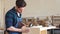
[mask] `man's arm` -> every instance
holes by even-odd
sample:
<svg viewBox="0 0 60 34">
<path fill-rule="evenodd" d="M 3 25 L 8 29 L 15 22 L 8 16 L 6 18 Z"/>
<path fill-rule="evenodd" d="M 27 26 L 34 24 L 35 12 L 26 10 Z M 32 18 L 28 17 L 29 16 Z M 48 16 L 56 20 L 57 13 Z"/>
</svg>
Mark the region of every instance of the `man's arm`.
<svg viewBox="0 0 60 34">
<path fill-rule="evenodd" d="M 18 32 L 22 32 L 22 29 L 20 29 L 16 28 L 12 26 L 8 28 L 7 29 L 7 30 L 12 31 Z"/>
<path fill-rule="evenodd" d="M 10 31 L 21 32 L 29 32 L 29 29 L 26 28 L 26 26 L 24 26 L 20 29 L 16 28 L 12 26 L 6 29 Z"/>
</svg>

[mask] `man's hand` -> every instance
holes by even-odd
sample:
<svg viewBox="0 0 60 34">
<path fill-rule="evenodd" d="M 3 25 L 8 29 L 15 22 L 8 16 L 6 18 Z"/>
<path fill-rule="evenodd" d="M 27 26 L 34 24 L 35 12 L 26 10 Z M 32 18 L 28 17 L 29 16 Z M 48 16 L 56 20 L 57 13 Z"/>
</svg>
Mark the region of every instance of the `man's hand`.
<svg viewBox="0 0 60 34">
<path fill-rule="evenodd" d="M 28 33 L 29 32 L 29 28 L 25 26 L 24 25 L 21 29 L 23 33 Z"/>
</svg>

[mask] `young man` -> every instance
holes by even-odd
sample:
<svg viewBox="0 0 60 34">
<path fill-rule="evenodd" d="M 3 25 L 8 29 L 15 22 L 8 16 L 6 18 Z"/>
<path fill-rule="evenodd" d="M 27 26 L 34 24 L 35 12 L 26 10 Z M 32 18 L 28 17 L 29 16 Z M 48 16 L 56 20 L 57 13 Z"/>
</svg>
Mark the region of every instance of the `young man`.
<svg viewBox="0 0 60 34">
<path fill-rule="evenodd" d="M 26 29 L 28 28 L 22 24 L 23 26 L 19 28 L 18 26 L 21 25 L 18 23 L 21 23 L 22 19 L 21 18 L 21 14 L 24 9 L 26 5 L 26 2 L 23 0 L 16 0 L 16 6 L 14 7 L 6 13 L 5 18 L 6 30 L 9 34 L 22 34 L 22 32 L 26 32 L 26 34 L 29 30 L 30 29 Z"/>
</svg>

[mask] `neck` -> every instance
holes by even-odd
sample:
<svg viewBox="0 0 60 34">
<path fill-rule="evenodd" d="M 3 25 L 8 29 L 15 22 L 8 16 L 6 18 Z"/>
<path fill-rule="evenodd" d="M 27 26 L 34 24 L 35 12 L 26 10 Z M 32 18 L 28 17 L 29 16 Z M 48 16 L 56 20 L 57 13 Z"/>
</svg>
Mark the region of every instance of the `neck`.
<svg viewBox="0 0 60 34">
<path fill-rule="evenodd" d="M 15 8 L 17 12 L 18 13 L 19 13 L 17 9 L 18 9 L 15 5 Z"/>
</svg>

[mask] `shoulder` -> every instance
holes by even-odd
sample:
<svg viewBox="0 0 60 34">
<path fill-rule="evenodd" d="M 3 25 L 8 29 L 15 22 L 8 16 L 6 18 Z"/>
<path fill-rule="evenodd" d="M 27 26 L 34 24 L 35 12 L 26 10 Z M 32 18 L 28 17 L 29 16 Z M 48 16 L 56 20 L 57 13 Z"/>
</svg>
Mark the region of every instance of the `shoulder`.
<svg viewBox="0 0 60 34">
<path fill-rule="evenodd" d="M 13 7 L 12 9 L 11 9 L 8 11 L 7 12 L 5 15 L 10 15 L 8 16 L 13 15 L 14 15 L 16 11 L 15 10 Z"/>
<path fill-rule="evenodd" d="M 5 15 L 9 15 L 7 16 L 12 15 L 12 11 L 8 11 Z"/>
<path fill-rule="evenodd" d="M 13 17 L 13 13 L 12 10 L 9 10 L 5 15 L 5 17 Z"/>
</svg>

